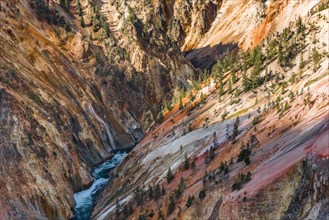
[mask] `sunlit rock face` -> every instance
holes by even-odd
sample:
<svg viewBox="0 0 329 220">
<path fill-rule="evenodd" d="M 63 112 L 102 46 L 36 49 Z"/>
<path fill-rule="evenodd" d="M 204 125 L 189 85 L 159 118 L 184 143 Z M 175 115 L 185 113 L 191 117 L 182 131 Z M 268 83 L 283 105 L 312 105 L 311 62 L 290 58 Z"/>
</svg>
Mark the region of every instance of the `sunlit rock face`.
<svg viewBox="0 0 329 220">
<path fill-rule="evenodd" d="M 222 57 L 225 52 L 238 49 L 239 48 L 245 50 L 254 48 L 256 46 L 269 35 L 286 27 L 299 16 L 305 16 L 319 1 L 287 1 L 283 0 L 275 1 L 260 1 L 249 0 L 241 1 L 209 0 L 166 0 L 164 1 L 153 1 L 158 13 L 162 20 L 167 32 L 171 39 L 177 43 L 185 54 L 187 59 L 196 67 L 204 69 L 211 67 L 216 59 Z"/>
<path fill-rule="evenodd" d="M 72 210 L 74 206 L 73 193 L 91 184 L 90 169 L 96 164 L 111 156 L 113 151 L 131 148 L 142 139 L 145 129 L 156 119 L 164 98 L 170 98 L 174 87 L 187 87 L 187 80 L 193 78 L 195 70 L 163 31 L 154 28 L 154 24 L 150 21 L 148 29 L 143 29 L 140 25 L 142 18 L 138 12 L 135 20 L 129 18 L 128 6 L 121 1 L 112 2 L 90 1 L 35 1 L 29 0 L 17 1 L 0 2 L 0 88 L 1 94 L 0 101 L 1 121 L 0 131 L 1 169 L 0 178 L 1 184 L 0 219 L 30 219 L 37 218 L 66 219 L 74 216 Z"/>
<path fill-rule="evenodd" d="M 319 1 L 281 1 L 142 0 L 94 0 L 9 0 L 0 2 L 0 219 L 69 219 L 74 217 L 74 193 L 92 186 L 91 168 L 112 156 L 114 152 L 136 147 L 113 172 L 114 178 L 97 199 L 91 218 L 114 218 L 117 198 L 123 203 L 132 202 L 134 189 L 157 182 L 163 183 L 169 194 L 174 192 L 181 177 L 188 178 L 188 186 L 179 204 L 183 208 L 189 195 L 197 195 L 203 186 L 202 179 L 206 170 L 213 171 L 223 162 L 237 156 L 240 150 L 240 142 L 233 147 L 226 138 L 226 124 L 233 125 L 235 116 L 240 115 L 243 131 L 239 140 L 247 142 L 253 133 L 247 113 L 254 114 L 268 100 L 265 91 L 270 85 L 258 91 L 259 99 L 251 92 L 240 95 L 242 83 L 235 84 L 233 89 L 239 88 L 234 100 L 227 97 L 220 104 L 218 96 L 218 82 L 211 80 L 204 83 L 195 93 L 197 103 L 201 98 L 201 94 L 208 95 L 203 107 L 198 106 L 191 116 L 177 104 L 161 118 L 164 105 L 179 90 L 190 88 L 199 77 L 200 69 L 210 69 L 217 58 L 222 58 L 225 52 L 252 49 L 276 31 L 281 31 L 299 16 L 308 22 L 308 13 Z M 312 218 L 327 216 L 326 212 L 318 211 L 328 206 L 328 187 L 326 139 L 321 136 L 327 131 L 327 87 L 325 74 L 327 70 L 327 57 L 324 53 L 328 29 L 320 28 L 318 32 L 308 36 L 308 46 L 303 52 L 306 65 L 303 70 L 301 82 L 287 86 L 295 93 L 310 84 L 315 108 L 303 108 L 303 95 L 295 99 L 289 113 L 279 122 L 275 121 L 276 114 L 267 115 L 261 125 L 268 126 L 266 130 L 259 128 L 257 135 L 262 145 L 252 156 L 253 166 L 244 167 L 242 162 L 230 168 L 232 172 L 230 176 L 215 176 L 225 183 L 219 186 L 212 183 L 205 201 L 199 201 L 190 209 L 184 209 L 179 213 L 186 219 L 225 219 L 241 217 L 246 219 L 255 218 Z M 196 158 L 196 171 L 180 172 L 171 185 L 165 183 L 166 171 L 170 165 L 174 172 L 179 171 L 184 158 L 183 150 L 187 156 Z M 251 171 L 255 177 L 245 186 L 247 191 L 231 192 L 231 186 L 239 173 Z M 210 166 L 205 163 L 205 153 L 216 138 L 224 152 L 217 150 L 216 155 L 220 155 Z M 283 72 L 290 77 L 299 72 L 299 61 L 295 57 L 293 69 L 284 72 L 274 61 L 267 66 L 274 72 Z M 312 69 L 312 53 L 313 41 L 321 53 L 321 66 L 315 73 Z M 314 15 L 310 20 L 325 28 L 325 20 Z M 229 110 L 232 118 L 221 124 L 221 116 L 225 110 Z M 137 210 L 129 217 L 137 219 L 144 210 L 132 203 Z M 164 212 L 168 206 L 168 196 L 161 199 Z M 271 157 L 280 151 L 287 150 L 286 157 Z M 148 207 L 158 212 L 159 203 L 151 202 Z M 297 208 L 305 194 L 308 200 Z M 277 89 L 272 101 L 279 96 L 281 90 Z M 225 87 L 228 83 L 227 76 L 223 75 Z M 311 132 L 300 132 L 305 128 L 310 128 Z M 305 151 L 299 151 L 298 145 L 305 147 Z M 288 149 L 294 145 L 296 151 Z M 240 70 L 238 78 L 244 75 Z M 188 97 L 182 103 L 190 102 Z M 309 212 L 300 211 L 305 207 Z M 306 157 L 311 152 L 313 157 Z"/>
<path fill-rule="evenodd" d="M 167 25 L 169 36 L 178 43 L 182 50 L 187 49 L 186 57 L 196 66 L 203 68 L 212 66 L 214 57 L 221 58 L 217 52 L 225 53 L 226 49 L 230 50 L 238 46 L 241 50 L 236 62 L 228 69 L 223 68 L 225 60 L 221 60 L 213 71 L 213 75 L 191 90 L 179 101 L 172 105 L 172 109 L 164 110 L 164 120 L 147 133 L 127 157 L 113 172 L 117 177 L 106 187 L 99 197 L 93 210 L 92 219 L 127 218 L 131 219 L 146 218 L 159 219 L 209 219 L 328 219 L 329 189 L 329 173 L 327 168 L 329 163 L 328 118 L 328 11 L 328 6 L 318 9 L 321 1 L 225 1 L 217 5 L 217 18 L 208 20 L 213 24 L 205 28 L 201 38 L 188 49 L 189 39 L 195 32 L 189 33 L 182 23 L 193 23 L 193 7 L 203 5 L 198 1 L 152 1 L 164 21 L 173 20 L 177 27 Z M 258 88 L 249 91 L 245 89 L 246 82 L 255 71 L 255 67 L 238 68 L 248 63 L 248 52 L 241 53 L 249 48 L 252 55 L 257 45 L 265 57 L 260 72 L 261 78 L 269 76 L 272 80 L 262 82 Z M 281 54 L 270 58 L 268 54 L 274 39 L 287 48 L 287 54 L 300 47 L 300 49 L 292 59 L 290 67 L 280 64 Z M 158 184 L 166 190 L 165 194 L 156 199 L 149 198 L 149 192 Z M 232 141 L 233 128 L 238 115 L 240 122 L 237 142 Z M 299 15 L 305 26 L 305 38 L 301 37 L 297 27 Z M 250 161 L 238 160 L 248 147 L 250 151 Z M 169 182 L 167 177 L 169 167 L 174 175 L 173 180 Z M 132 213 L 123 212 L 125 205 L 134 209 Z M 321 51 L 321 58 L 316 62 L 316 51 Z M 194 163 L 194 167 L 186 168 L 186 161 Z M 238 75 L 237 82 L 233 82 L 233 72 Z M 190 196 L 194 196 L 193 202 L 188 203 Z M 140 193 L 145 196 L 140 203 Z M 215 4 L 215 0 L 203 3 Z M 194 14 L 202 12 L 200 8 Z M 181 179 L 185 182 L 181 188 Z M 222 68 L 218 73 L 216 68 Z M 296 80 L 296 75 L 302 76 Z M 252 140 L 256 136 L 258 141 Z"/>
</svg>

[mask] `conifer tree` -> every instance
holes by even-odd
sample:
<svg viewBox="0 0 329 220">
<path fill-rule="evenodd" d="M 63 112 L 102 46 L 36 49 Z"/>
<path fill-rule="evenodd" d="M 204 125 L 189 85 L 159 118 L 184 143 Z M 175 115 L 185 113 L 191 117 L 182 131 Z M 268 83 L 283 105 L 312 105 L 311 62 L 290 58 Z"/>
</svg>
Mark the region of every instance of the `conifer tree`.
<svg viewBox="0 0 329 220">
<path fill-rule="evenodd" d="M 199 199 L 202 200 L 206 197 L 206 193 L 205 189 L 202 189 L 199 193 Z"/>
<path fill-rule="evenodd" d="M 220 83 L 219 94 L 218 92 L 219 96 L 219 101 L 220 101 L 224 91 L 223 90 L 223 84 L 222 79 L 220 79 Z"/>
<path fill-rule="evenodd" d="M 161 194 L 164 195 L 166 194 L 166 191 L 163 183 L 162 186 Z"/>
<path fill-rule="evenodd" d="M 229 78 L 228 90 L 228 94 L 229 92 L 231 95 L 232 91 L 232 82 Z"/>
<path fill-rule="evenodd" d="M 202 91 L 200 97 L 200 101 L 202 104 L 205 100 L 205 97 Z"/>
<path fill-rule="evenodd" d="M 195 197 L 193 196 L 189 196 L 186 203 L 186 207 L 189 208 L 193 203 L 195 199 Z"/>
<path fill-rule="evenodd" d="M 303 32 L 304 32 L 305 28 L 305 26 L 302 21 L 302 18 L 299 16 L 297 20 L 296 27 L 297 25 L 297 34 L 299 34 Z"/>
<path fill-rule="evenodd" d="M 135 198 L 137 205 L 142 205 L 144 203 L 144 199 L 143 196 L 144 198 L 144 193 L 142 189 L 141 190 L 139 186 L 138 186 L 135 191 L 134 194 L 135 194 Z"/>
<path fill-rule="evenodd" d="M 176 204 L 175 199 L 173 195 L 171 195 L 169 200 L 168 211 L 168 216 L 173 213 L 173 212 L 175 209 Z"/>
<path fill-rule="evenodd" d="M 184 192 L 186 185 L 185 187 L 185 182 L 183 178 L 182 176 L 179 184 L 179 190 L 182 194 Z"/>
<path fill-rule="evenodd" d="M 192 171 L 193 170 L 195 170 L 196 166 L 194 159 L 191 164 Z"/>
<path fill-rule="evenodd" d="M 81 27 L 83 27 L 84 29 L 85 25 L 85 24 L 83 16 L 81 16 L 81 21 L 80 19 Z"/>
<path fill-rule="evenodd" d="M 121 212 L 121 206 L 118 199 L 116 201 L 116 207 L 115 214 L 117 218 L 120 216 Z"/>
<path fill-rule="evenodd" d="M 181 110 L 183 107 L 182 97 L 180 95 L 179 100 L 179 109 Z"/>
<path fill-rule="evenodd" d="M 317 50 L 315 46 L 312 50 L 312 56 L 313 62 L 315 66 L 319 63 L 321 59 L 321 55 L 320 54 Z"/>
<path fill-rule="evenodd" d="M 234 71 L 232 71 L 232 77 L 231 75 L 232 81 L 232 83 L 235 84 L 237 79 L 236 78 L 236 72 Z"/>
<path fill-rule="evenodd" d="M 174 176 L 172 172 L 170 166 L 167 173 L 167 182 L 170 183 L 174 178 Z"/>
<path fill-rule="evenodd" d="M 148 189 L 149 199 L 153 199 L 154 197 L 154 193 L 153 189 L 151 185 L 149 185 L 149 191 Z"/>
<path fill-rule="evenodd" d="M 304 67 L 304 64 L 303 55 L 301 52 L 300 57 L 299 68 L 301 71 Z"/>
<path fill-rule="evenodd" d="M 183 170 L 188 170 L 190 168 L 190 164 L 188 158 L 187 159 L 187 154 L 185 154 L 185 159 L 183 168 L 185 169 Z"/>
<path fill-rule="evenodd" d="M 239 117 L 239 115 L 236 119 L 235 124 L 234 122 L 232 137 L 232 142 L 235 143 L 236 141 L 236 137 L 237 137 L 239 133 L 239 128 L 238 130 L 240 122 Z"/>
<path fill-rule="evenodd" d="M 154 200 L 158 200 L 161 196 L 161 190 L 159 184 L 157 184 L 154 191 Z"/>
<path fill-rule="evenodd" d="M 254 89 L 258 87 L 260 74 L 261 66 L 261 50 L 258 46 L 254 51 L 253 58 L 254 63 L 254 67 L 252 71 L 251 78 L 251 85 L 252 89 Z"/>
</svg>

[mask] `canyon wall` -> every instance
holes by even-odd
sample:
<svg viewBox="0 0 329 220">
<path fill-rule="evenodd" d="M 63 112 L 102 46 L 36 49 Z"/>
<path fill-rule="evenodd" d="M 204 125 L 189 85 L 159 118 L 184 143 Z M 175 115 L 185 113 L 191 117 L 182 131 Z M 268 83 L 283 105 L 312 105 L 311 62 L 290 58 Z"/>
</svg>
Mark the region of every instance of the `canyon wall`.
<svg viewBox="0 0 329 220">
<path fill-rule="evenodd" d="M 137 1 L 117 0 L 90 1 L 86 0 L 10 0 L 0 2 L 0 141 L 0 219 L 65 219 L 73 217 L 72 207 L 74 206 L 73 193 L 89 185 L 92 180 L 90 174 L 91 167 L 112 155 L 114 151 L 131 148 L 143 140 L 118 170 L 127 176 L 123 181 L 130 182 L 130 175 L 135 175 L 135 171 L 129 170 L 138 168 L 144 156 L 154 157 L 137 151 L 146 146 L 156 148 L 167 143 L 166 137 L 156 139 L 157 144 L 153 145 L 153 137 L 143 138 L 146 131 L 151 127 L 156 128 L 156 122 L 163 122 L 163 102 L 170 99 L 178 90 L 190 88 L 193 80 L 201 73 L 197 68 L 205 69 L 213 66 L 215 59 L 222 57 L 227 50 L 233 50 L 253 48 L 273 32 L 281 30 L 300 15 L 305 16 L 318 1 L 254 1 L 166 0 L 162 1 L 150 0 Z M 114 192 L 107 188 L 97 205 L 93 217 L 102 214 L 106 217 L 111 214 L 108 208 L 115 200 Z M 164 177 L 167 166 L 161 168 L 161 159 L 155 165 L 160 167 L 151 177 L 160 180 Z M 127 195 L 145 178 L 145 163 L 140 173 L 141 178 L 126 191 Z M 114 188 L 121 197 L 122 186 L 117 182 Z M 173 158 L 166 156 L 165 163 L 173 163 Z M 180 119 L 185 132 L 187 121 Z M 205 119 L 199 118 L 198 123 Z"/>
<path fill-rule="evenodd" d="M 97 200 L 92 219 L 144 219 L 324 219 L 328 218 L 329 186 L 328 165 L 329 161 L 328 120 L 328 73 L 329 68 L 328 33 L 328 3 L 322 7 L 321 2 L 314 8 L 315 2 L 309 1 L 299 2 L 314 10 L 302 10 L 297 2 L 291 1 L 280 10 L 286 11 L 287 19 L 284 28 L 267 36 L 251 51 L 239 52 L 231 63 L 231 54 L 227 55 L 216 64 L 210 75 L 183 95 L 169 108 L 163 111 L 164 117 L 161 123 L 148 132 L 142 140 L 112 173 L 116 178 L 106 187 Z M 161 195 L 154 196 L 160 185 Z M 252 38 L 252 31 L 245 35 Z M 294 9 L 299 16 L 294 17 Z"/>
<path fill-rule="evenodd" d="M 1 96 L 0 100 L 1 122 L 0 132 L 1 170 L 0 176 L 1 182 L 0 219 L 25 219 L 38 218 L 65 219 L 73 217 L 72 209 L 74 205 L 73 192 L 80 190 L 91 183 L 90 168 L 96 164 L 111 156 L 113 151 L 132 148 L 143 137 L 144 131 L 157 118 L 163 99 L 171 97 L 172 89 L 187 86 L 187 79 L 193 78 L 195 70 L 160 28 L 156 29 L 151 22 L 146 29 L 141 21 L 142 17 L 136 13 L 123 1 L 108 2 L 94 1 L 48 1 L 44 0 L 30 1 L 26 0 L 20 1 L 13 0 L 0 3 L 0 86 Z"/>
</svg>

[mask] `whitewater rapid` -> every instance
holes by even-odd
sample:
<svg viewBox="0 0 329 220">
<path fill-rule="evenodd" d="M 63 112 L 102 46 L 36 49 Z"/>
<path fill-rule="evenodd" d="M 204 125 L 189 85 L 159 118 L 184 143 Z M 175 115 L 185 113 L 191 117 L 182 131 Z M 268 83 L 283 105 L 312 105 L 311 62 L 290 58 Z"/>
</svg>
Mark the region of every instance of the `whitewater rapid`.
<svg viewBox="0 0 329 220">
<path fill-rule="evenodd" d="M 75 215 L 75 220 L 87 220 L 89 219 L 94 206 L 95 199 L 97 195 L 103 188 L 108 182 L 110 177 L 109 178 L 108 172 L 115 167 L 124 159 L 127 154 L 126 152 L 121 152 L 123 153 L 118 152 L 110 159 L 104 162 L 98 166 L 94 168 L 91 174 L 94 179 L 93 184 L 89 188 L 74 194 L 75 204 L 76 204 L 74 209 Z"/>
</svg>

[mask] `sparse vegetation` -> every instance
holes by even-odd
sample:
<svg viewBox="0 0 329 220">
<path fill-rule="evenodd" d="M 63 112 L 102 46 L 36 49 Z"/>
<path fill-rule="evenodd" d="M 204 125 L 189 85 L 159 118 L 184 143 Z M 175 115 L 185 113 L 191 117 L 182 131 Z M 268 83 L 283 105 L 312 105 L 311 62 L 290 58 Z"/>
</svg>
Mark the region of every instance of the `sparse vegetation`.
<svg viewBox="0 0 329 220">
<path fill-rule="evenodd" d="M 137 204 L 137 205 L 141 205 L 144 204 L 144 193 L 143 189 L 142 189 L 138 186 L 135 190 L 134 194 L 135 196 L 135 200 Z"/>
<path fill-rule="evenodd" d="M 193 196 L 188 196 L 188 198 L 186 202 L 186 207 L 189 208 L 193 203 L 195 199 L 196 198 L 192 195 Z"/>
<path fill-rule="evenodd" d="M 240 190 L 244 184 L 250 180 L 251 180 L 251 174 L 249 171 L 246 175 L 242 173 L 243 174 L 239 174 L 238 178 L 234 184 L 233 183 L 232 188 L 233 192 L 235 190 Z"/>
<path fill-rule="evenodd" d="M 249 157 L 251 153 L 251 149 L 249 148 L 247 148 L 243 146 L 238 156 L 237 162 L 239 162 L 243 161 L 247 164 L 245 165 L 249 165 L 250 163 L 250 159 Z"/>
<path fill-rule="evenodd" d="M 215 157 L 215 147 L 211 146 L 209 150 L 207 149 L 205 153 L 205 163 L 207 163 L 207 164 L 211 162 Z"/>
</svg>

